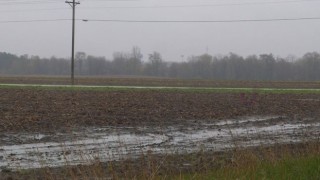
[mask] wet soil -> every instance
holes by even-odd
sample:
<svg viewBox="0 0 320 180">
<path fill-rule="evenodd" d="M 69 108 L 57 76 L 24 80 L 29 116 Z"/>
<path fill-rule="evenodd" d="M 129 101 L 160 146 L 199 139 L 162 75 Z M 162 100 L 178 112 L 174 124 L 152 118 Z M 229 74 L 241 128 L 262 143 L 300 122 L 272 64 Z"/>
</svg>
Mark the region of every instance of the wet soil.
<svg viewBox="0 0 320 180">
<path fill-rule="evenodd" d="M 252 93 L 248 94 L 238 93 L 203 93 L 181 92 L 163 92 L 155 90 L 145 91 L 124 91 L 120 92 L 114 91 L 103 92 L 91 91 L 74 91 L 52 90 L 26 89 L 0 89 L 0 133 L 13 132 L 26 132 L 47 133 L 66 132 L 76 128 L 90 126 L 115 126 L 119 127 L 130 126 L 161 125 L 166 126 L 172 124 L 182 124 L 189 120 L 196 122 L 208 121 L 213 122 L 223 119 L 257 115 L 261 116 L 265 115 L 270 116 L 274 115 L 290 117 L 288 121 L 295 119 L 317 118 L 320 117 L 320 94 L 258 94 Z"/>
<path fill-rule="evenodd" d="M 0 159 L 2 170 L 12 169 L 20 167 L 42 167 L 44 164 L 36 164 L 47 160 L 48 166 L 58 166 L 65 165 L 66 157 L 70 159 L 75 158 L 73 165 L 85 163 L 95 163 L 95 157 L 90 155 L 90 161 L 86 160 L 81 162 L 83 153 L 92 154 L 104 154 L 109 156 L 101 161 L 113 161 L 120 158 L 118 153 L 120 149 L 122 157 L 138 158 L 139 155 L 151 153 L 160 158 L 173 152 L 182 154 L 199 152 L 203 150 L 207 153 L 214 151 L 220 151 L 237 146 L 246 147 L 277 144 L 295 144 L 319 138 L 320 120 L 320 94 L 288 94 L 224 93 L 163 92 L 159 90 L 137 91 L 78 91 L 56 90 L 26 89 L 0 89 Z M 187 167 L 189 162 L 183 161 L 180 167 L 188 169 L 193 167 Z M 127 145 L 123 149 L 119 148 L 123 144 Z M 176 161 L 172 161 L 173 168 Z"/>
<path fill-rule="evenodd" d="M 183 155 L 199 152 L 217 152 L 226 151 L 232 149 L 241 149 L 258 146 L 270 146 L 276 144 L 300 143 L 303 142 L 316 141 L 320 136 L 320 123 L 315 119 L 311 118 L 303 120 L 291 120 L 286 117 L 278 116 L 274 116 L 258 117 L 254 116 L 235 119 L 221 120 L 214 123 L 206 121 L 199 122 L 187 121 L 182 124 L 177 124 L 166 126 L 152 125 L 154 126 L 124 127 L 85 127 L 74 130 L 68 133 L 44 134 L 17 133 L 3 134 L 1 141 L 0 151 L 1 156 L 0 161 L 0 169 L 13 169 L 11 170 L 50 167 L 59 167 L 67 165 L 91 164 L 97 160 L 100 162 L 108 162 L 139 158 L 142 154 L 163 155 Z"/>
</svg>

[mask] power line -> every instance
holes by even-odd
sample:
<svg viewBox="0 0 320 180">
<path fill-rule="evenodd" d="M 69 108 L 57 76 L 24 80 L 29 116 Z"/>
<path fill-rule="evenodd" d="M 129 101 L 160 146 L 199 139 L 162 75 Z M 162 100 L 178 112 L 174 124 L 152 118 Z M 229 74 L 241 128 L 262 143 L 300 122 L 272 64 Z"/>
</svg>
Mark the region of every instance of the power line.
<svg viewBox="0 0 320 180">
<path fill-rule="evenodd" d="M 320 20 L 320 17 L 301 17 L 297 18 L 283 18 L 263 19 L 243 19 L 223 20 L 131 20 L 111 19 L 75 19 L 76 21 L 93 22 L 106 22 L 125 23 L 242 23 L 249 22 L 247 23 L 254 22 L 267 22 L 288 21 L 305 21 L 316 20 Z M 0 21 L 0 23 L 27 23 L 46 22 L 67 21 L 71 21 L 73 19 L 38 19 L 36 20 L 16 20 Z"/>
<path fill-rule="evenodd" d="M 27 5 L 42 4 L 49 4 L 58 3 L 62 3 L 57 1 L 52 1 L 46 0 L 48 1 L 12 1 L 0 2 L 0 4 L 1 6 L 6 5 Z"/>
<path fill-rule="evenodd" d="M 290 0 L 286 1 L 277 1 L 257 2 L 253 2 L 235 3 L 231 3 L 211 4 L 203 4 L 183 5 L 168 5 L 148 6 L 108 6 L 102 7 L 104 6 L 94 7 L 84 7 L 80 9 L 150 9 L 155 8 L 153 9 L 160 8 L 191 8 L 210 7 L 219 7 L 238 6 L 258 5 L 277 4 L 297 3 L 304 2 L 319 2 L 319 0 Z"/>
<path fill-rule="evenodd" d="M 5 2 L 3 3 L 9 2 L 14 3 L 29 2 L 60 2 L 61 4 L 61 1 L 59 0 L 0 0 L 0 4 L 1 3 Z"/>
<path fill-rule="evenodd" d="M 70 10 L 70 8 L 40 8 L 42 9 L 38 8 L 36 9 L 27 9 L 11 10 L 5 10 L 1 11 L 0 9 L 0 13 L 9 13 L 24 12 L 30 12 L 45 11 L 49 11 L 64 10 Z"/>
<path fill-rule="evenodd" d="M 285 21 L 295 21 L 314 20 L 320 20 L 320 17 L 302 17 L 298 18 L 283 18 L 263 19 L 245 19 L 225 20 L 126 20 L 106 19 L 84 19 L 81 21 L 90 22 L 109 22 L 128 23 L 232 23 L 251 22 L 266 22 Z"/>
<path fill-rule="evenodd" d="M 72 19 L 36 19 L 32 20 L 10 20 L 0 21 L 0 23 L 27 23 L 42 22 L 49 22 L 64 21 L 69 21 Z"/>
<path fill-rule="evenodd" d="M 10 0 L 6 1 L 2 0 L 2 1 L 0 0 L 0 4 L 3 5 L 17 5 L 28 4 L 26 5 L 31 4 L 38 4 L 55 3 L 61 3 L 61 1 L 55 0 L 28 0 L 30 1 L 26 0 L 27 1 L 19 0 L 15 0 L 17 1 Z M 131 2 L 136 1 L 140 1 L 138 0 L 103 0 L 104 2 L 119 1 L 133 1 Z M 102 2 L 101 0 L 100 2 Z"/>
<path fill-rule="evenodd" d="M 319 2 L 320 0 L 289 0 L 285 1 L 277 1 L 257 2 L 253 2 L 235 3 L 231 3 L 211 4 L 204 4 L 184 5 L 169 5 L 149 6 L 108 6 L 102 7 L 104 6 L 94 7 L 82 7 L 78 9 L 80 10 L 95 9 L 146 9 L 167 8 L 191 8 L 212 7 L 218 7 L 239 6 L 257 5 L 278 4 L 287 4 L 291 3 L 312 2 Z M 23 1 L 22 4 L 20 3 L 22 2 L 6 2 L 7 4 L 1 4 L 1 1 L 0 2 L 1 5 L 9 5 L 16 4 L 22 5 L 24 4 L 28 5 L 31 4 L 51 3 L 55 3 L 58 1 L 48 0 L 47 2 L 39 1 Z M 1 12 L 10 12 L 29 11 L 35 11 L 56 10 L 64 10 L 67 8 L 48 8 L 42 9 L 37 9 L 16 10 L 8 10 L 0 11 Z M 121 0 L 126 2 L 131 1 L 140 1 L 138 0 Z M 109 2 L 113 0 L 108 0 L 105 2 Z"/>
<path fill-rule="evenodd" d="M 23 3 L 28 2 L 26 3 L 30 2 L 28 3 L 32 2 L 30 3 L 37 2 L 57 2 L 59 1 L 49 0 L 6 0 L 8 1 L 4 0 L 0 0 L 0 3 Z"/>
</svg>

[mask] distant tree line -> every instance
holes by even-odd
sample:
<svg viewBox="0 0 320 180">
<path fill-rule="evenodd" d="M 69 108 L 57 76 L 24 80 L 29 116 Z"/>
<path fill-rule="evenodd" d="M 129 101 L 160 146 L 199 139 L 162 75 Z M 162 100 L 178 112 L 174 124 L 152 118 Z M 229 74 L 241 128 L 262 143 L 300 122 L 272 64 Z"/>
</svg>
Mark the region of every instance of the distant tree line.
<svg viewBox="0 0 320 180">
<path fill-rule="evenodd" d="M 230 80 L 276 80 L 307 81 L 320 81 L 320 54 L 316 52 L 307 53 L 302 57 L 297 59 L 288 57 L 287 58 L 275 57 L 271 54 L 253 55 L 247 57 L 243 57 L 233 53 L 227 55 L 215 56 L 207 54 L 189 57 L 186 62 L 170 62 L 164 61 L 160 53 L 156 52 L 149 54 L 147 62 L 143 62 L 143 57 L 139 48 L 134 47 L 130 53 L 118 52 L 114 53 L 112 60 L 108 60 L 104 57 L 98 57 L 87 55 L 83 52 L 76 53 L 75 59 L 75 75 L 92 76 L 124 75 L 141 76 L 166 77 L 193 79 L 207 79 Z M 37 56 L 27 56 L 29 55 L 18 56 L 4 52 L 0 54 L 0 74 L 13 75 L 70 75 L 70 60 L 66 59 L 53 57 L 49 58 L 41 58 Z"/>
</svg>

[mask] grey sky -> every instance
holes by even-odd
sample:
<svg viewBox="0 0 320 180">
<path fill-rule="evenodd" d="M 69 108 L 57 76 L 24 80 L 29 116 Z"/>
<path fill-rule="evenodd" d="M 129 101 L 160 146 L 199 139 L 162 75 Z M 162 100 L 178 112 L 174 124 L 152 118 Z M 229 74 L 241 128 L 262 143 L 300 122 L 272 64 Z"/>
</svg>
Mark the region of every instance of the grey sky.
<svg viewBox="0 0 320 180">
<path fill-rule="evenodd" d="M 272 53 L 284 57 L 288 55 L 300 56 L 307 52 L 314 51 L 319 51 L 320 43 L 320 20 L 306 20 L 304 21 L 255 22 L 229 23 L 127 23 L 105 22 L 86 22 L 78 21 L 76 25 L 76 51 L 83 51 L 89 54 L 111 58 L 114 51 L 130 51 L 133 46 L 139 46 L 144 56 L 154 51 L 160 52 L 166 61 L 181 61 L 181 56 L 199 55 L 206 52 L 207 46 L 210 54 L 225 54 L 232 52 L 245 56 L 251 54 Z M 77 8 L 77 19 L 113 19 L 136 20 L 224 20 L 247 19 L 291 18 L 306 17 L 320 17 L 320 0 L 308 0 L 296 2 L 289 0 L 215 0 L 208 1 L 196 0 L 149 0 L 127 1 L 85 0 L 80 0 L 81 4 Z M 71 21 L 58 21 L 56 22 L 9 23 L 0 23 L 0 51 L 10 52 L 19 55 L 26 54 L 47 57 L 53 56 L 62 57 L 71 57 Z M 71 8 L 61 0 L 0 0 L 0 21 L 47 19 L 71 19 Z M 190 5 L 195 7 L 187 7 Z"/>
</svg>

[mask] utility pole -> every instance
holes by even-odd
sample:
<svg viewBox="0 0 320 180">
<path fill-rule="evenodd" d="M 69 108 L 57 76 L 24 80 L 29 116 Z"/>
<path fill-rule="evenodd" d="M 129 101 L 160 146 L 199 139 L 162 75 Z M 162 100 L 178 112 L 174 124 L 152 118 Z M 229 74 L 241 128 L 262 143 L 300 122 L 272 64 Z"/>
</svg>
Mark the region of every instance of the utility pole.
<svg viewBox="0 0 320 180">
<path fill-rule="evenodd" d="M 71 84 L 74 85 L 74 55 L 75 39 L 75 9 L 76 5 L 80 4 L 80 2 L 75 2 L 75 0 L 71 0 L 73 1 L 65 1 L 65 3 L 69 4 L 72 8 L 72 48 L 71 65 Z"/>
</svg>

